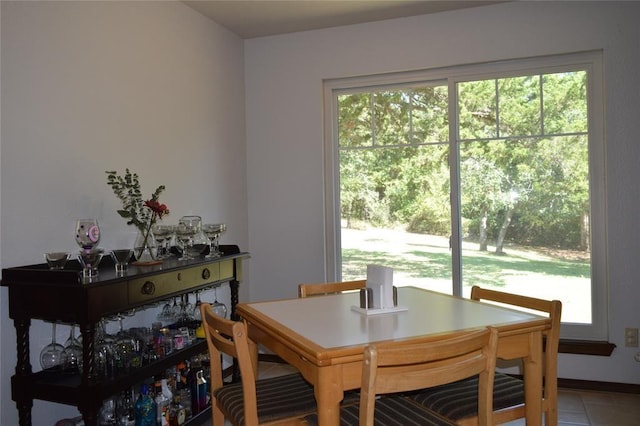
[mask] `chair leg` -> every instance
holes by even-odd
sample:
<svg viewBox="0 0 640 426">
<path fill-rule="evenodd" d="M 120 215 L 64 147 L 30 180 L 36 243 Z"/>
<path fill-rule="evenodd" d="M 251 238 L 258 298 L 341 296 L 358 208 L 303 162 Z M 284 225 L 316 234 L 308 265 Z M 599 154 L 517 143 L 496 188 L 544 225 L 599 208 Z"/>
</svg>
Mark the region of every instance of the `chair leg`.
<svg viewBox="0 0 640 426">
<path fill-rule="evenodd" d="M 212 400 L 214 401 L 211 401 L 212 409 L 212 426 L 217 426 L 226 424 L 225 423 L 225 418 L 223 413 L 217 403 L 216 400 Z"/>
</svg>

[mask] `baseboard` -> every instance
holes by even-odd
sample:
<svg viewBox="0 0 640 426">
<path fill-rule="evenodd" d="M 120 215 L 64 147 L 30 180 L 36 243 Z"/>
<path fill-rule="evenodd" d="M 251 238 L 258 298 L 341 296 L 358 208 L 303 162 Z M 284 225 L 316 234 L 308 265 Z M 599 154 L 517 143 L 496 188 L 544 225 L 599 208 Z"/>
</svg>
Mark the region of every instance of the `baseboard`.
<svg viewBox="0 0 640 426">
<path fill-rule="evenodd" d="M 621 383 L 611 382 L 605 382 L 585 380 L 558 378 L 558 387 L 566 389 L 588 390 L 599 391 L 614 392 L 625 393 L 640 394 L 640 384 Z"/>
</svg>

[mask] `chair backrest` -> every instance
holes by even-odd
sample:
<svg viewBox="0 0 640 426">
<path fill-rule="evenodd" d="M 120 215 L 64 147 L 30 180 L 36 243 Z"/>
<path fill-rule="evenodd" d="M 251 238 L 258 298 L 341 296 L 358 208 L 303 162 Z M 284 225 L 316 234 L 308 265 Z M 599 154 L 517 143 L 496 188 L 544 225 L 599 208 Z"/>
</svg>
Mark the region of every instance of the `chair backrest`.
<svg viewBox="0 0 640 426">
<path fill-rule="evenodd" d="M 557 417 L 557 360 L 560 331 L 562 304 L 559 300 L 546 300 L 488 289 L 474 286 L 471 292 L 471 299 L 476 300 L 487 300 L 508 305 L 516 306 L 547 314 L 551 321 L 551 327 L 542 334 L 545 336 L 544 359 L 544 399 L 543 406 L 548 416 Z"/>
<path fill-rule="evenodd" d="M 479 388 L 478 392 L 479 416 L 479 425 L 493 425 L 493 386 L 498 336 L 496 328 L 490 327 L 486 329 L 461 333 L 450 338 L 414 344 L 383 346 L 370 345 L 365 349 L 362 373 L 362 383 L 360 399 L 360 425 L 373 425 L 376 395 L 401 392 L 431 387 L 479 375 Z"/>
<path fill-rule="evenodd" d="M 311 296 L 333 294 L 343 292 L 345 291 L 358 290 L 366 287 L 366 280 L 355 280 L 351 281 L 336 282 L 322 283 L 314 283 L 312 284 L 302 283 L 298 285 L 298 297 L 303 298 Z"/>
<path fill-rule="evenodd" d="M 258 425 L 256 388 L 257 362 L 257 351 L 253 342 L 248 337 L 244 323 L 236 321 L 228 320 L 215 314 L 208 303 L 200 303 L 201 315 L 210 357 L 211 378 L 210 383 L 212 393 L 223 386 L 223 374 L 221 354 L 223 353 L 237 359 L 242 382 L 245 413 L 246 424 Z"/>
</svg>

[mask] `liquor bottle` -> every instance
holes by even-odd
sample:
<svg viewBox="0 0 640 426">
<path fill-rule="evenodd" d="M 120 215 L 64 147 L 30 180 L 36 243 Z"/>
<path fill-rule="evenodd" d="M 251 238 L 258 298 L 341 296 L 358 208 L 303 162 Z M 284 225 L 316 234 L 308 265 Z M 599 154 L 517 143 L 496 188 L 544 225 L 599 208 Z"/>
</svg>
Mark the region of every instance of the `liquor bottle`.
<svg viewBox="0 0 640 426">
<path fill-rule="evenodd" d="M 179 395 L 174 395 L 172 403 L 169 408 L 169 426 L 180 426 L 184 424 L 187 418 L 186 408 L 181 403 Z"/>
<path fill-rule="evenodd" d="M 156 380 L 155 385 L 155 392 L 156 414 L 156 424 L 159 426 L 168 426 L 168 411 L 171 400 L 169 396 L 165 392 L 165 387 L 168 393 L 168 389 L 166 385 L 166 378 L 161 380 Z"/>
<path fill-rule="evenodd" d="M 133 389 L 128 389 L 123 391 L 116 407 L 116 412 L 119 423 L 117 424 L 120 426 L 135 426 L 135 413 L 133 397 Z"/>
<path fill-rule="evenodd" d="M 140 394 L 135 405 L 135 426 L 156 426 L 156 406 L 155 402 L 150 394 L 150 390 L 149 385 L 143 384 L 141 387 Z"/>
</svg>

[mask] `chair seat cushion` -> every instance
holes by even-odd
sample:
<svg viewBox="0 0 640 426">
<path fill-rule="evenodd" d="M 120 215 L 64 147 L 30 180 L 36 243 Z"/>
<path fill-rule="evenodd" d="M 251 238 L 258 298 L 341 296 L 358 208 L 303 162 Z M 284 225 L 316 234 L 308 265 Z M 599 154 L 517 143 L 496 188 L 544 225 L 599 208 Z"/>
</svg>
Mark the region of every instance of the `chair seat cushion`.
<svg viewBox="0 0 640 426">
<path fill-rule="evenodd" d="M 427 408 L 449 419 L 456 420 L 477 416 L 478 410 L 478 377 L 476 376 L 452 383 L 408 393 L 407 396 Z M 494 383 L 493 406 L 495 411 L 525 403 L 524 388 L 522 380 L 500 373 L 496 373 Z"/>
<path fill-rule="evenodd" d="M 378 398 L 380 399 L 376 399 L 374 417 L 374 425 L 381 426 L 446 426 L 455 425 L 455 423 L 420 405 L 408 398 L 400 396 Z M 343 406 L 340 413 L 340 426 L 359 426 L 359 403 Z M 311 425 L 318 425 L 318 419 L 317 414 L 313 414 L 305 417 L 305 421 Z"/>
<path fill-rule="evenodd" d="M 262 423 L 275 420 L 279 418 L 301 416 L 316 411 L 316 403 L 313 386 L 306 381 L 300 374 L 289 374 L 281 376 L 256 381 L 257 407 L 259 423 Z M 216 391 L 215 396 L 221 406 L 232 419 L 233 424 L 245 424 L 245 415 L 242 384 L 239 382 L 226 385 Z"/>
</svg>

